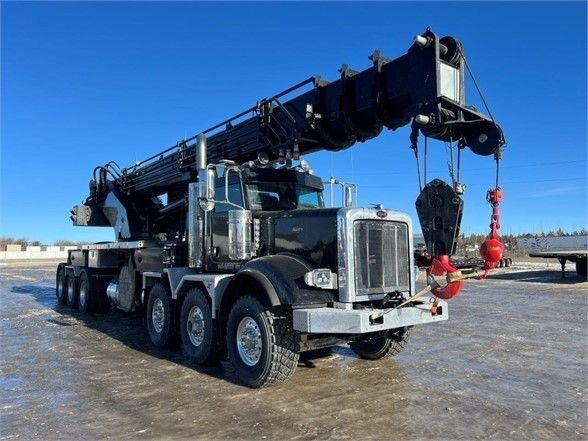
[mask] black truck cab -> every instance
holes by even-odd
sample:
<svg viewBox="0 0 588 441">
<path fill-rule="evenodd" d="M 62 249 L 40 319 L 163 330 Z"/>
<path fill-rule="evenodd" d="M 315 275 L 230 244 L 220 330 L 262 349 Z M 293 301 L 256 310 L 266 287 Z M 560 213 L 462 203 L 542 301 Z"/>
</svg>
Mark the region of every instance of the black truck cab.
<svg viewBox="0 0 588 441">
<path fill-rule="evenodd" d="M 253 223 L 257 225 L 256 256 L 272 254 L 276 251 L 307 254 L 311 252 L 316 254 L 316 248 L 324 248 L 325 237 L 333 238 L 336 227 L 336 210 L 325 209 L 322 180 L 301 167 L 246 167 L 237 171 L 228 167 L 216 180 L 215 207 L 208 213 L 210 229 L 210 251 L 207 261 L 207 270 L 217 270 L 238 269 L 239 265 L 227 265 L 230 261 L 228 249 L 228 211 L 243 209 L 252 211 Z M 324 218 L 329 218 L 329 222 L 324 222 Z"/>
</svg>

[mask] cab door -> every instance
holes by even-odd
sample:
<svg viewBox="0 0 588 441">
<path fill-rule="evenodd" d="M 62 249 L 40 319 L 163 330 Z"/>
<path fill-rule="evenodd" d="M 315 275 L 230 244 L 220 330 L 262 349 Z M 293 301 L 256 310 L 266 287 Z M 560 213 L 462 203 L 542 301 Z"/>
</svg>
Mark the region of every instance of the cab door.
<svg viewBox="0 0 588 441">
<path fill-rule="evenodd" d="M 216 185 L 215 198 L 216 202 L 214 210 L 210 212 L 211 252 L 210 258 L 211 262 L 217 265 L 230 262 L 229 257 L 228 226 L 228 211 L 238 209 L 238 208 L 229 204 L 220 202 L 226 200 L 225 185 L 225 179 L 218 179 L 220 185 Z M 241 182 L 239 179 L 231 179 L 228 185 L 228 201 L 240 207 L 243 207 L 243 196 Z"/>
</svg>

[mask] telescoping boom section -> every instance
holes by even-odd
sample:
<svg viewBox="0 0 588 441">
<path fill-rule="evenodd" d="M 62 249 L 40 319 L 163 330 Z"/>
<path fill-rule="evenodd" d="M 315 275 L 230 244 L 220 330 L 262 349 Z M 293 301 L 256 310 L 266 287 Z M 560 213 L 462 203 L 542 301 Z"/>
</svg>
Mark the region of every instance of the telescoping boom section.
<svg viewBox="0 0 588 441">
<path fill-rule="evenodd" d="M 374 65 L 362 71 L 355 71 L 345 65 L 340 69 L 341 77 L 330 83 L 317 77 L 312 77 L 270 98 L 258 101 L 255 106 L 203 132 L 208 137 L 208 160 L 212 163 L 227 159 L 240 163 L 257 159 L 260 154 L 267 155 L 269 161 L 324 150 L 337 151 L 378 136 L 384 128 L 393 130 L 408 124 L 416 117 L 423 135 L 443 141 L 463 141 L 475 154 L 492 155 L 503 142 L 501 130 L 494 122 L 464 103 L 464 59 L 462 45 L 452 37 L 439 38 L 429 31 L 417 38 L 406 54 L 394 59 L 388 59 L 376 51 L 369 57 Z M 171 184 L 190 181 L 195 170 L 195 135 L 164 152 L 123 171 L 123 175 L 117 182 L 126 193 L 158 194 Z M 284 101 L 285 97 L 294 95 L 310 84 L 312 89 Z"/>
<path fill-rule="evenodd" d="M 370 56 L 372 66 L 358 72 L 343 64 L 339 78 L 331 83 L 314 76 L 228 119 L 130 167 L 122 168 L 112 161 L 95 168 L 88 198 L 70 212 L 74 225 L 113 227 L 116 239 L 112 242 L 86 245 L 72 251 L 56 272 L 57 299 L 86 313 L 104 312 L 112 308 L 143 313 L 149 337 L 156 346 L 166 346 L 179 334 L 185 354 L 196 364 L 207 364 L 228 358 L 240 382 L 255 388 L 286 380 L 294 371 L 300 352 L 346 343 L 361 357 L 372 360 L 396 354 L 405 347 L 410 327 L 448 319 L 448 299 L 458 294 L 465 277 L 451 270 L 452 286 L 441 287 L 437 279 L 450 271 L 433 263 L 448 261 L 458 237 L 463 203 L 460 197 L 464 187 L 454 178 L 451 186 L 436 178 L 425 184 L 415 202 L 427 246 L 434 258 L 427 273 L 427 287 L 417 292 L 412 222 L 407 214 L 378 205 L 363 209 L 353 203 L 355 185 L 332 178 L 327 182 L 342 184 L 343 204 L 326 208 L 323 195 L 324 183 L 300 156 L 321 150 L 338 151 L 378 136 L 382 132 L 411 124 L 410 143 L 418 157 L 418 136 L 456 144 L 459 154 L 468 147 L 475 154 L 499 158 L 504 140 L 499 125 L 464 102 L 464 76 L 467 66 L 461 44 L 452 37 L 439 38 L 427 28 L 401 57 L 389 60 L 377 51 Z M 498 229 L 497 207 L 493 218 Z"/>
<path fill-rule="evenodd" d="M 423 135 L 438 140 L 460 142 L 478 155 L 493 155 L 504 142 L 500 126 L 464 103 L 464 53 L 461 43 L 451 37 L 439 38 L 428 29 L 423 35 L 419 35 L 406 54 L 394 59 L 386 58 L 376 50 L 369 58 L 373 65 L 362 71 L 356 71 L 345 65 L 340 69 L 340 78 L 331 82 L 312 77 L 270 98 L 260 100 L 252 107 L 229 119 L 202 132 L 207 136 L 208 161 L 214 163 L 224 159 L 240 163 L 257 160 L 261 155 L 270 161 L 298 157 L 303 154 L 324 150 L 337 151 L 378 136 L 384 128 L 394 130 L 415 121 Z M 144 197 L 159 195 L 177 186 L 181 188 L 196 178 L 196 134 L 161 152 L 122 171 L 113 181 L 118 191 L 127 196 L 134 195 Z"/>
</svg>

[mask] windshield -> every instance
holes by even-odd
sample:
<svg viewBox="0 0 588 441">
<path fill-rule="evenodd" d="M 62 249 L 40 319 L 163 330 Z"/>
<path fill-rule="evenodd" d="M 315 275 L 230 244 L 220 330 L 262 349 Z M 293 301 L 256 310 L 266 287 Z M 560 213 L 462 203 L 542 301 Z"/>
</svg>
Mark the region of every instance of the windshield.
<svg viewBox="0 0 588 441">
<path fill-rule="evenodd" d="M 324 208 L 324 203 L 322 191 L 317 189 L 295 183 L 273 182 L 264 182 L 260 183 L 249 183 L 245 185 L 250 209 L 267 211 L 312 208 Z"/>
</svg>

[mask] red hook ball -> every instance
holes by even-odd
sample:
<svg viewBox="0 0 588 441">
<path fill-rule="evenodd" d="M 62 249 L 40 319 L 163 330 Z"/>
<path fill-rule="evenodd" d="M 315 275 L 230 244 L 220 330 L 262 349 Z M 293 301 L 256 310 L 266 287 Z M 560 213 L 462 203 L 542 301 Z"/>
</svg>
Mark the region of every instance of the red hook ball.
<svg viewBox="0 0 588 441">
<path fill-rule="evenodd" d="M 498 262 L 502 259 L 504 250 L 504 245 L 497 239 L 488 239 L 481 244 L 480 253 L 486 264 L 485 267 L 489 269 L 495 268 Z"/>
</svg>

